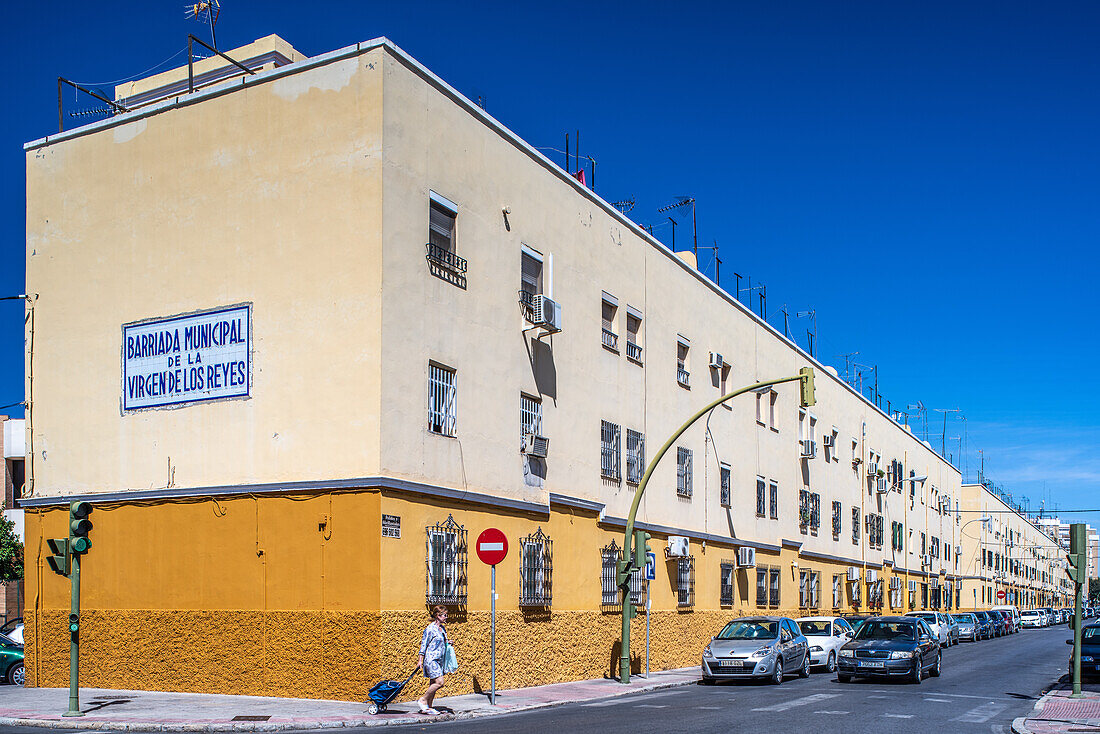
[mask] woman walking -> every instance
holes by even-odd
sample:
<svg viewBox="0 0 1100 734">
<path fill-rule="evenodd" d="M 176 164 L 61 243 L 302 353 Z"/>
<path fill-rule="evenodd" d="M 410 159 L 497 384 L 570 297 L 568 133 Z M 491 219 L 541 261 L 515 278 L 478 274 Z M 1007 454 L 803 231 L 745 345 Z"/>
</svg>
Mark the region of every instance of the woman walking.
<svg viewBox="0 0 1100 734">
<path fill-rule="evenodd" d="M 418 668 L 430 682 L 425 694 L 417 701 L 421 714 L 438 715 L 438 711 L 432 707 L 435 695 L 444 686 L 444 673 L 443 668 L 447 645 L 445 625 L 447 617 L 447 608 L 441 605 L 436 605 L 431 608 L 430 615 L 432 620 L 427 626 L 423 634 L 419 652 Z"/>
</svg>

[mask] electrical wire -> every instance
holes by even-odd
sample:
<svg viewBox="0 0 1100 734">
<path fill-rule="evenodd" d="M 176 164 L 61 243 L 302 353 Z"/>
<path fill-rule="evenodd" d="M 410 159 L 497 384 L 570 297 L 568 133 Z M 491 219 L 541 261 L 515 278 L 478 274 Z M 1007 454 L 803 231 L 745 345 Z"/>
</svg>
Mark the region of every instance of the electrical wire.
<svg viewBox="0 0 1100 734">
<path fill-rule="evenodd" d="M 26 401 L 21 401 L 19 402 L 6 405 L 0 406 L 0 410 L 18 406 L 26 407 Z"/>
<path fill-rule="evenodd" d="M 89 87 L 112 85 L 135 80 L 150 72 L 155 70 L 163 66 L 177 57 L 186 52 L 186 48 L 183 48 L 161 62 L 143 71 L 131 76 L 117 80 L 97 82 L 74 82 Z"/>
</svg>

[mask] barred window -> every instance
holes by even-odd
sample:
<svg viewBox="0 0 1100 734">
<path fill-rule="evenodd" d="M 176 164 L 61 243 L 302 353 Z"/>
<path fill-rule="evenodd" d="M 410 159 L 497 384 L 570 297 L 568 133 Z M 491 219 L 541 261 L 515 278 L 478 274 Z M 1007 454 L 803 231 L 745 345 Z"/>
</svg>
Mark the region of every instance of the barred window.
<svg viewBox="0 0 1100 734">
<path fill-rule="evenodd" d="M 694 607 L 694 556 L 688 556 L 683 558 L 678 558 L 677 569 L 677 601 L 678 607 Z"/>
<path fill-rule="evenodd" d="M 677 452 L 677 494 L 682 497 L 690 498 L 692 495 L 692 450 L 682 447 L 678 447 Z"/>
<path fill-rule="evenodd" d="M 736 567 L 734 563 L 730 561 L 722 561 L 720 567 L 720 605 L 732 605 L 734 598 L 734 576 Z"/>
<path fill-rule="evenodd" d="M 770 516 L 773 520 L 778 518 L 778 484 L 772 480 L 769 485 L 769 506 Z"/>
<path fill-rule="evenodd" d="M 858 543 L 860 538 L 860 509 L 857 507 L 852 507 L 852 543 Z"/>
<path fill-rule="evenodd" d="M 820 516 L 820 493 L 812 493 L 810 500 L 810 529 L 815 532 L 820 528 L 821 521 Z"/>
<path fill-rule="evenodd" d="M 449 516 L 446 522 L 426 528 L 427 540 L 427 604 L 465 605 L 467 600 L 467 552 L 466 531 L 463 526 L 454 521 L 453 516 Z"/>
<path fill-rule="evenodd" d="M 720 505 L 724 507 L 731 507 L 731 467 L 727 464 L 720 464 Z"/>
<path fill-rule="evenodd" d="M 780 568 L 769 568 L 769 606 L 778 607 L 780 603 Z"/>
<path fill-rule="evenodd" d="M 810 607 L 816 609 L 819 605 L 820 572 L 812 571 L 810 579 Z"/>
<path fill-rule="evenodd" d="M 618 586 L 618 563 L 622 558 L 622 549 L 613 541 L 601 549 L 602 566 L 601 575 L 601 606 L 605 608 L 621 608 L 621 592 Z M 643 568 L 637 568 L 632 571 L 630 580 L 631 602 L 638 608 L 644 607 L 646 602 L 646 594 Z"/>
<path fill-rule="evenodd" d="M 844 574 L 834 574 L 832 581 L 832 596 L 833 608 L 838 609 L 842 607 L 843 603 L 843 586 L 845 577 Z"/>
<path fill-rule="evenodd" d="M 601 477 L 617 481 L 621 478 L 620 449 L 620 426 L 606 421 L 601 421 Z"/>
<path fill-rule="evenodd" d="M 834 538 L 838 538 L 842 531 L 842 503 L 839 501 L 832 501 L 832 531 Z"/>
<path fill-rule="evenodd" d="M 757 477 L 756 486 L 756 514 L 761 517 L 766 516 L 766 485 L 763 477 Z"/>
<path fill-rule="evenodd" d="M 810 504 L 810 492 L 804 489 L 799 491 L 799 525 L 804 533 L 810 522 L 811 509 Z"/>
<path fill-rule="evenodd" d="M 810 572 L 807 570 L 801 570 L 799 574 L 799 604 L 800 608 L 806 608 L 810 607 L 809 601 L 810 599 L 809 589 L 810 579 Z"/>
<path fill-rule="evenodd" d="M 644 434 L 628 429 L 627 434 L 626 452 L 627 470 L 627 482 L 634 484 L 640 483 L 645 469 L 645 451 Z"/>
<path fill-rule="evenodd" d="M 756 602 L 758 607 L 763 607 L 767 606 L 768 598 L 768 571 L 766 567 L 757 567 L 757 595 Z"/>
<path fill-rule="evenodd" d="M 431 432 L 452 437 L 456 435 L 456 373 L 454 369 L 433 363 L 429 363 L 428 370 L 428 428 Z"/>
<path fill-rule="evenodd" d="M 543 435 L 542 430 L 542 403 L 541 399 L 521 394 L 521 440 L 530 434 L 539 435 Z"/>
<path fill-rule="evenodd" d="M 552 540 L 544 534 L 540 527 L 537 532 L 521 540 L 522 555 L 520 607 L 550 607 L 552 599 Z"/>
</svg>

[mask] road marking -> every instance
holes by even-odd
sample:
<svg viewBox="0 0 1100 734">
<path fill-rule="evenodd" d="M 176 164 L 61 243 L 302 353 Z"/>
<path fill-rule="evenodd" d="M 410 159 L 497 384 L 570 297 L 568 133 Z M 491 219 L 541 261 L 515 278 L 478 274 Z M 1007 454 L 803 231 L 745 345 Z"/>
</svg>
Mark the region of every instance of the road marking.
<svg viewBox="0 0 1100 734">
<path fill-rule="evenodd" d="M 947 699 L 929 698 L 924 699 L 925 702 L 946 703 L 951 703 L 951 701 Z"/>
<path fill-rule="evenodd" d="M 639 704 L 635 707 L 644 708 L 664 708 L 668 706 L 666 705 L 644 704 Z"/>
<path fill-rule="evenodd" d="M 889 713 L 885 713 L 881 715 L 884 717 L 891 718 L 908 719 L 913 718 L 914 715 L 906 715 Z"/>
<path fill-rule="evenodd" d="M 847 715 L 851 712 L 847 711 L 841 711 L 837 710 L 835 711 L 823 710 L 813 712 L 816 714 L 831 715 Z"/>
<path fill-rule="evenodd" d="M 588 707 L 604 707 L 609 706 L 616 705 L 627 702 L 626 700 L 619 698 L 615 699 L 593 703 L 583 704 L 583 706 Z"/>
<path fill-rule="evenodd" d="M 795 707 L 826 700 L 840 696 L 842 694 L 816 694 L 783 702 L 767 707 L 754 708 L 752 711 L 764 711 L 775 712 L 784 711 Z"/>
<path fill-rule="evenodd" d="M 696 708 L 700 710 L 723 710 L 724 707 L 714 706 L 697 706 Z"/>
<path fill-rule="evenodd" d="M 871 695 L 867 697 L 873 699 L 887 699 L 888 697 L 889 696 L 879 695 Z"/>
<path fill-rule="evenodd" d="M 970 723 L 985 723 L 1006 708 L 1008 704 L 998 703 L 992 701 L 976 707 L 966 713 L 951 720 L 956 721 Z"/>
</svg>

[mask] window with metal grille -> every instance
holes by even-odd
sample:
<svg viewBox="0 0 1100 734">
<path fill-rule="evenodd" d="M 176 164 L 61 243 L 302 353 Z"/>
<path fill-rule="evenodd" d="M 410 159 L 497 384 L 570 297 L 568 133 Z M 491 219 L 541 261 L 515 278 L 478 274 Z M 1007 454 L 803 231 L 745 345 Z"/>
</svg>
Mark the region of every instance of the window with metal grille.
<svg viewBox="0 0 1100 734">
<path fill-rule="evenodd" d="M 688 556 L 678 559 L 677 568 L 677 601 L 678 607 L 690 607 L 694 606 L 694 556 Z"/>
<path fill-rule="evenodd" d="M 542 403 L 541 399 L 532 397 L 521 393 L 521 439 L 525 439 L 528 435 L 543 435 L 542 430 Z"/>
<path fill-rule="evenodd" d="M 427 543 L 427 604 L 465 605 L 467 600 L 467 541 L 465 528 L 449 516 L 446 522 L 426 527 Z"/>
<path fill-rule="evenodd" d="M 778 499 L 778 485 L 775 481 L 769 483 L 769 510 L 770 518 L 774 519 L 778 519 L 778 508 L 779 504 Z"/>
<path fill-rule="evenodd" d="M 810 500 L 810 529 L 815 532 L 820 528 L 821 521 L 820 502 L 820 493 L 811 493 Z"/>
<path fill-rule="evenodd" d="M 766 516 L 766 485 L 764 477 L 757 477 L 756 486 L 756 514 L 761 517 Z"/>
<path fill-rule="evenodd" d="M 768 598 L 768 569 L 765 567 L 758 567 L 756 577 L 756 603 L 758 607 L 763 607 L 767 606 Z"/>
<path fill-rule="evenodd" d="M 806 608 L 810 607 L 809 601 L 810 597 L 809 590 L 809 582 L 810 572 L 807 570 L 801 570 L 799 573 L 799 604 L 800 608 Z"/>
<path fill-rule="evenodd" d="M 842 531 L 842 503 L 839 501 L 832 501 L 832 533 L 835 538 L 839 537 Z"/>
<path fill-rule="evenodd" d="M 731 507 L 731 467 L 727 464 L 720 464 L 720 505 L 724 507 Z"/>
<path fill-rule="evenodd" d="M 621 592 L 618 586 L 618 563 L 622 558 L 622 551 L 613 540 L 610 544 L 601 549 L 602 566 L 601 577 L 601 605 L 605 610 L 610 609 L 621 608 Z M 639 609 L 645 606 L 646 599 L 644 573 L 644 569 L 634 569 L 631 574 L 630 581 L 631 602 Z"/>
<path fill-rule="evenodd" d="M 692 450 L 682 447 L 678 447 L 677 454 L 677 494 L 682 497 L 690 498 L 692 495 Z"/>
<path fill-rule="evenodd" d="M 617 481 L 621 478 L 620 426 L 606 421 L 601 421 L 601 477 Z"/>
<path fill-rule="evenodd" d="M 627 482 L 634 484 L 640 483 L 645 469 L 645 455 L 644 434 L 628 428 L 627 433 L 626 453 L 627 469 Z"/>
<path fill-rule="evenodd" d="M 838 609 L 842 607 L 843 603 L 843 588 L 845 577 L 843 574 L 834 574 L 832 581 L 832 604 L 834 609 Z"/>
<path fill-rule="evenodd" d="M 769 606 L 778 607 L 780 603 L 780 568 L 769 568 Z"/>
<path fill-rule="evenodd" d="M 799 524 L 803 534 L 810 523 L 811 515 L 811 504 L 810 500 L 811 494 L 808 490 L 802 489 L 799 493 Z"/>
<path fill-rule="evenodd" d="M 852 507 L 852 543 L 858 543 L 860 538 L 860 509 L 857 507 Z"/>
<path fill-rule="evenodd" d="M 879 608 L 883 607 L 883 596 L 884 580 L 878 580 L 868 584 L 868 602 L 869 606 Z"/>
<path fill-rule="evenodd" d="M 605 297 L 602 303 L 602 342 L 603 346 L 613 351 L 618 351 L 618 336 L 614 329 L 617 310 L 617 305 Z"/>
<path fill-rule="evenodd" d="M 812 571 L 810 578 L 810 607 L 816 609 L 819 605 L 820 572 Z"/>
<path fill-rule="evenodd" d="M 452 437 L 456 435 L 456 373 L 454 369 L 433 363 L 428 364 L 428 428 L 431 432 Z"/>
<path fill-rule="evenodd" d="M 552 599 L 552 540 L 544 534 L 540 527 L 536 533 L 521 540 L 522 555 L 520 607 L 550 607 Z"/>
<path fill-rule="evenodd" d="M 640 363 L 642 359 L 642 348 L 640 343 L 641 317 L 629 312 L 629 306 L 626 321 L 626 352 L 628 359 Z"/>
<path fill-rule="evenodd" d="M 722 561 L 720 567 L 720 605 L 732 605 L 734 597 L 734 576 L 736 567 L 734 563 L 730 561 Z"/>
</svg>

